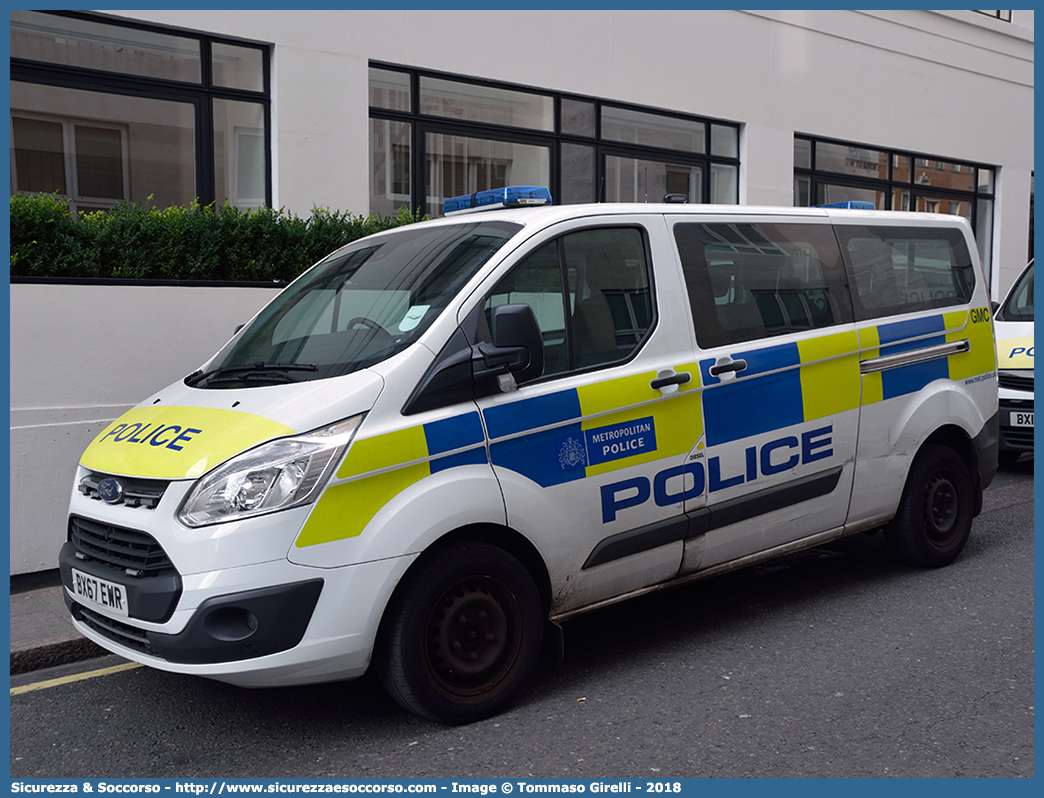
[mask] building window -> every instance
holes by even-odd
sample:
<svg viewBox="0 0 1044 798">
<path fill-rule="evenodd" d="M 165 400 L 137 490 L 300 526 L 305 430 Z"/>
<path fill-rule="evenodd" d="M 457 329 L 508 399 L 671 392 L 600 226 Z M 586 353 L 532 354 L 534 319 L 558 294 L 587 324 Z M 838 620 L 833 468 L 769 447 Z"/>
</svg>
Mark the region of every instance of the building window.
<svg viewBox="0 0 1044 798">
<path fill-rule="evenodd" d="M 371 64 L 369 82 L 370 112 L 370 212 L 388 214 L 404 206 L 438 217 L 444 198 L 507 185 L 547 185 L 558 204 L 586 202 L 660 202 L 666 194 L 685 194 L 691 202 L 738 203 L 739 165 L 739 125 L 524 87 L 481 82 L 389 65 Z"/>
<path fill-rule="evenodd" d="M 158 207 L 218 202 L 248 208 L 271 204 L 269 56 L 267 46 L 221 40 L 210 36 L 129 23 L 77 12 L 12 11 L 10 15 L 11 71 L 11 193 L 54 193 L 69 200 L 73 212 L 110 208 L 118 201 L 149 202 Z"/>
<path fill-rule="evenodd" d="M 981 259 L 989 275 L 991 262 L 995 168 L 985 165 L 948 161 L 941 157 L 874 148 L 865 145 L 795 136 L 795 205 L 805 207 L 852 200 L 870 201 L 880 210 L 931 212 L 963 216 L 970 221 L 975 233 Z"/>
<path fill-rule="evenodd" d="M 1003 21 L 1011 22 L 1011 18 L 1012 10 L 975 10 L 975 13 L 983 14 Z"/>
</svg>

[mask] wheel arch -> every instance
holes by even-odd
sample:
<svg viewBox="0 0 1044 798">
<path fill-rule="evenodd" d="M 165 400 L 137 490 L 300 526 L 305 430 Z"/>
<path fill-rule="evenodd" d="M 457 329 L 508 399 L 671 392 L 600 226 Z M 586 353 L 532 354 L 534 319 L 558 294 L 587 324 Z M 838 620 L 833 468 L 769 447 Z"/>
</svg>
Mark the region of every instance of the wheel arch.
<svg viewBox="0 0 1044 798">
<path fill-rule="evenodd" d="M 498 547 L 515 557 L 530 574 L 537 589 L 545 616 L 549 612 L 551 599 L 551 579 L 543 558 L 533 544 L 516 530 L 502 525 L 486 523 L 475 523 L 453 529 L 432 542 L 416 557 L 400 578 L 382 608 L 376 640 L 382 639 L 382 632 L 387 622 L 389 608 L 393 606 L 398 596 L 408 583 L 411 575 L 431 552 L 461 542 L 469 541 L 486 543 Z"/>
<path fill-rule="evenodd" d="M 979 515 L 982 509 L 983 491 L 978 455 L 974 443 L 965 430 L 954 424 L 947 424 L 933 431 L 924 441 L 918 451 L 926 445 L 934 444 L 944 446 L 956 452 L 964 461 L 971 477 L 974 489 L 973 504 L 973 517 Z"/>
<path fill-rule="evenodd" d="M 549 611 L 551 599 L 551 584 L 550 575 L 542 556 L 533 543 L 520 533 L 510 527 L 493 524 L 472 524 L 455 529 L 444 535 L 428 547 L 427 551 L 437 547 L 464 541 L 484 542 L 503 549 L 520 561 L 530 574 L 537 588 L 545 614 Z"/>
</svg>

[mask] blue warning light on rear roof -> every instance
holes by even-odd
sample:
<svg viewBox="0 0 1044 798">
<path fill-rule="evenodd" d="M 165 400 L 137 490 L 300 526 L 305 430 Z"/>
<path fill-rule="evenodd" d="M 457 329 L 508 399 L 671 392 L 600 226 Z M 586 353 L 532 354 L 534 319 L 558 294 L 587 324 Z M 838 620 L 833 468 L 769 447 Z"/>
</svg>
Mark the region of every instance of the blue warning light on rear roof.
<svg viewBox="0 0 1044 798">
<path fill-rule="evenodd" d="M 545 187 L 523 186 L 510 186 L 449 198 L 444 201 L 443 214 L 447 215 L 482 210 L 491 210 L 497 208 L 507 208 L 548 205 L 553 203 L 549 189 Z"/>
<path fill-rule="evenodd" d="M 874 203 L 866 201 L 847 201 L 845 202 L 841 202 L 825 204 L 820 205 L 819 207 L 824 208 L 855 209 L 864 210 L 876 210 Z"/>
</svg>

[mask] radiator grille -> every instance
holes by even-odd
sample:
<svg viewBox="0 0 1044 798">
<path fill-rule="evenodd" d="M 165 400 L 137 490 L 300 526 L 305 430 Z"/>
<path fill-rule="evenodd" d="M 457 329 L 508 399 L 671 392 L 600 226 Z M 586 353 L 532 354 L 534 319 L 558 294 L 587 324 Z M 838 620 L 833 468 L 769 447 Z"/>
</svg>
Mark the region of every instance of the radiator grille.
<svg viewBox="0 0 1044 798">
<path fill-rule="evenodd" d="M 1018 371 L 1001 371 L 997 374 L 1000 387 L 1008 388 L 1014 390 L 1032 392 L 1034 387 L 1033 382 L 1033 371 L 1024 372 Z"/>
<path fill-rule="evenodd" d="M 140 507 L 153 510 L 158 504 L 169 484 L 167 481 L 119 477 L 114 479 L 122 486 L 123 490 L 121 497 L 111 503 L 122 504 L 128 507 Z M 106 474 L 91 472 L 81 479 L 78 487 L 79 491 L 90 498 L 101 501 L 102 497 L 99 491 L 99 485 L 110 477 Z"/>
</svg>

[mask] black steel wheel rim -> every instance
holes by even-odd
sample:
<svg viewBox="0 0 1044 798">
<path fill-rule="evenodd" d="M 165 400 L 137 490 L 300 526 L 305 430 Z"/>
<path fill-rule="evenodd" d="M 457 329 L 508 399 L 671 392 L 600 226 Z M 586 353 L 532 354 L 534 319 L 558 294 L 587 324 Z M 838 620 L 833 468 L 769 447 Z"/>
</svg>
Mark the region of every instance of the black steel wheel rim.
<svg viewBox="0 0 1044 798">
<path fill-rule="evenodd" d="M 949 477 L 944 473 L 939 472 L 931 476 L 927 482 L 924 501 L 924 518 L 926 531 L 930 540 L 937 546 L 947 545 L 952 540 L 958 530 L 958 520 L 960 508 L 960 501 L 957 489 Z"/>
<path fill-rule="evenodd" d="M 522 642 L 521 614 L 513 593 L 500 581 L 490 576 L 478 576 L 458 581 L 441 595 L 430 613 L 425 644 L 425 667 L 434 684 L 445 694 L 458 698 L 477 698 L 492 690 L 509 675 L 517 661 Z"/>
</svg>

